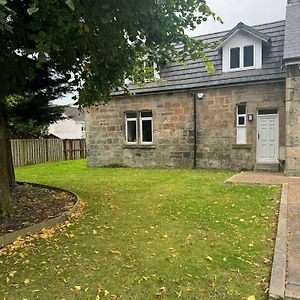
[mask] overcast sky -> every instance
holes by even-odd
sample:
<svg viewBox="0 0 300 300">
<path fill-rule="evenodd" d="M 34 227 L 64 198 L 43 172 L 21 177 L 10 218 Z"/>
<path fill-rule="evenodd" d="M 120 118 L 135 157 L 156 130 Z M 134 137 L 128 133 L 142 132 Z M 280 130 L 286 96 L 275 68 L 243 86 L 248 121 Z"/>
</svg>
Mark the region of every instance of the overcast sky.
<svg viewBox="0 0 300 300">
<path fill-rule="evenodd" d="M 251 26 L 285 19 L 285 12 L 287 0 L 207 0 L 207 3 L 214 12 L 223 19 L 224 24 L 221 24 L 212 20 L 210 20 L 198 26 L 196 30 L 186 32 L 191 36 L 197 36 L 203 34 L 222 31 L 230 29 L 237 25 L 237 23 L 242 21 L 246 24 Z M 63 105 L 72 103 L 73 102 L 70 96 L 63 99 L 56 100 L 54 103 Z"/>
<path fill-rule="evenodd" d="M 214 20 L 210 20 L 198 26 L 196 30 L 187 32 L 191 36 L 195 36 L 203 34 L 222 31 L 232 29 L 239 22 L 243 22 L 248 25 L 257 25 L 285 19 L 285 13 L 287 0 L 207 0 L 207 3 L 211 9 L 213 11 L 222 18 L 224 24 L 220 24 Z"/>
</svg>

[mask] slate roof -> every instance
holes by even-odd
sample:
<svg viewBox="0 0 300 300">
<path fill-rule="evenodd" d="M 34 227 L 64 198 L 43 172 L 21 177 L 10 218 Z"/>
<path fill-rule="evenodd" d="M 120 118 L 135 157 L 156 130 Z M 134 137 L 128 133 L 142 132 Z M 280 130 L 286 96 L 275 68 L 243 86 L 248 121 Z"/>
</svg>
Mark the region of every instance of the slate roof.
<svg viewBox="0 0 300 300">
<path fill-rule="evenodd" d="M 300 4 L 298 0 L 298 3 L 292 4 L 287 5 L 286 18 L 285 39 L 284 52 L 284 59 L 285 61 L 297 59 L 300 60 L 300 22 L 299 18 L 300 14 Z"/>
<path fill-rule="evenodd" d="M 77 122 L 83 122 L 85 121 L 84 116 L 84 114 L 80 112 L 80 110 L 76 107 L 72 106 L 68 106 L 64 108 L 64 113 L 68 118 L 72 119 Z"/>
<path fill-rule="evenodd" d="M 270 38 L 270 47 L 264 47 L 263 54 L 262 69 L 247 70 L 223 73 L 222 70 L 222 53 L 216 49 L 210 49 L 206 50 L 207 56 L 215 66 L 215 73 L 211 75 L 208 74 L 205 67 L 205 63 L 199 60 L 187 60 L 187 67 L 179 63 L 171 63 L 164 66 L 161 75 L 162 82 L 158 83 L 156 82 L 148 83 L 141 87 L 133 85 L 129 86 L 129 90 L 137 94 L 163 92 L 181 90 L 202 88 L 220 86 L 233 84 L 262 82 L 272 80 L 285 80 L 285 71 L 282 67 L 283 50 L 284 46 L 285 21 L 279 21 L 252 27 L 261 34 Z M 219 42 L 230 31 L 225 31 L 196 37 L 196 38 L 208 42 Z M 114 92 L 112 96 L 123 95 L 122 91 L 118 92 Z"/>
</svg>

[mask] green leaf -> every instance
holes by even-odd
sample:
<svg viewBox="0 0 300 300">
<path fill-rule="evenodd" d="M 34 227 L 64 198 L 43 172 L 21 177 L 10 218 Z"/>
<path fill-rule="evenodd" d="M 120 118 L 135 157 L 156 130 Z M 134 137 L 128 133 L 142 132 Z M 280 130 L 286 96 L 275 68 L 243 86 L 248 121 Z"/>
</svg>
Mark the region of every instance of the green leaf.
<svg viewBox="0 0 300 300">
<path fill-rule="evenodd" d="M 35 4 L 29 8 L 28 7 L 27 12 L 30 16 L 31 15 L 35 13 L 39 10 L 39 8 L 35 6 Z"/>
<path fill-rule="evenodd" d="M 0 5 L 4 5 L 3 6 L 7 4 L 7 1 L 5 0 L 0 0 Z"/>
<path fill-rule="evenodd" d="M 47 60 L 45 53 L 41 52 L 39 52 L 38 57 L 38 61 L 41 63 L 45 63 Z"/>
<path fill-rule="evenodd" d="M 73 12 L 75 9 L 75 8 L 74 4 L 72 0 L 66 0 L 65 2 L 69 7 Z"/>
</svg>

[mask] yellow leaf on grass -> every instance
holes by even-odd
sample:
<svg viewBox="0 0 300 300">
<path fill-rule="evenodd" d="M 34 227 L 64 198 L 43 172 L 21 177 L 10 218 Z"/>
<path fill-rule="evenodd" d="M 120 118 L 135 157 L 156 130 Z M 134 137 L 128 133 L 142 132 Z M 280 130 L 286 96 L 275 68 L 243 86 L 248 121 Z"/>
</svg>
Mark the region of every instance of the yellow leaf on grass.
<svg viewBox="0 0 300 300">
<path fill-rule="evenodd" d="M 255 300 L 255 298 L 256 300 L 255 295 L 252 295 L 248 297 L 247 300 Z"/>
<path fill-rule="evenodd" d="M 81 290 L 81 286 L 75 286 L 75 290 L 80 291 Z"/>
<path fill-rule="evenodd" d="M 30 278 L 29 280 L 28 278 L 24 280 L 24 283 L 27 284 L 30 282 Z"/>
<path fill-rule="evenodd" d="M 208 256 L 207 257 L 206 256 L 207 260 L 212 261 L 213 260 L 212 257 Z"/>
<path fill-rule="evenodd" d="M 13 276 L 18 272 L 16 271 L 11 271 L 10 273 L 9 271 L 9 276 L 11 277 L 15 277 Z"/>
<path fill-rule="evenodd" d="M 100 296 L 98 295 L 97 295 L 95 300 L 100 300 Z"/>
<path fill-rule="evenodd" d="M 97 231 L 95 230 L 93 230 L 93 234 L 96 235 L 97 233 Z"/>
<path fill-rule="evenodd" d="M 109 295 L 109 291 L 108 290 L 104 290 L 104 296 L 108 296 Z"/>
</svg>

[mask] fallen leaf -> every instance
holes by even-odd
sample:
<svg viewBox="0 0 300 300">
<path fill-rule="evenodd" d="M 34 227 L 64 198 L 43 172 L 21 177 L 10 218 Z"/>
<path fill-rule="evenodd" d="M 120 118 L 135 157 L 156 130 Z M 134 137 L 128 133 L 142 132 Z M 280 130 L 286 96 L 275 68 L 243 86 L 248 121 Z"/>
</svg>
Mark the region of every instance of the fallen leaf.
<svg viewBox="0 0 300 300">
<path fill-rule="evenodd" d="M 208 256 L 207 257 L 206 256 L 207 260 L 212 261 L 213 260 L 212 257 Z"/>
<path fill-rule="evenodd" d="M 81 290 L 81 286 L 75 286 L 75 290 L 80 291 Z"/>
<path fill-rule="evenodd" d="M 31 280 L 27 278 L 24 280 L 24 284 L 28 284 L 30 281 Z"/>
<path fill-rule="evenodd" d="M 14 275 L 18 272 L 16 271 L 11 271 L 9 274 L 10 277 L 14 277 Z"/>
<path fill-rule="evenodd" d="M 255 300 L 255 298 L 256 300 L 255 295 L 252 295 L 248 297 L 247 300 Z"/>
<path fill-rule="evenodd" d="M 269 258 L 264 258 L 263 262 L 264 260 L 264 264 L 269 265 L 273 264 L 272 263 L 272 260 L 268 259 Z"/>
</svg>

